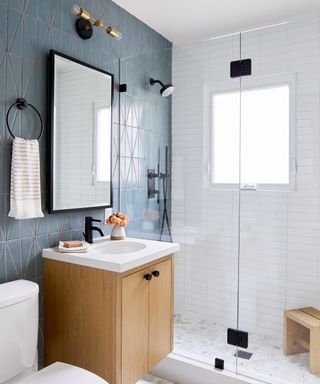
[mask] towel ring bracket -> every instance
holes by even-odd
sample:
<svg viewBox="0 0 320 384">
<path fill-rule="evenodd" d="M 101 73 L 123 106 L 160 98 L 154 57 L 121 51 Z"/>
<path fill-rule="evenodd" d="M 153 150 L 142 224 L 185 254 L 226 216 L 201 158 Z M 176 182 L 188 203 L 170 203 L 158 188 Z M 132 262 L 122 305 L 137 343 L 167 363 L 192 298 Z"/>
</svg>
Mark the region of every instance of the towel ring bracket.
<svg viewBox="0 0 320 384">
<path fill-rule="evenodd" d="M 15 136 L 11 130 L 9 122 L 9 115 L 11 110 L 15 107 L 22 111 L 26 109 L 29 107 L 35 111 L 39 118 L 40 119 L 41 129 L 39 136 L 37 138 L 38 141 L 41 137 L 43 132 L 43 120 L 39 111 L 31 104 L 27 102 L 25 98 L 18 98 L 14 104 L 12 104 L 8 110 L 6 117 L 6 124 L 9 132 L 12 137 L 15 138 Z"/>
</svg>

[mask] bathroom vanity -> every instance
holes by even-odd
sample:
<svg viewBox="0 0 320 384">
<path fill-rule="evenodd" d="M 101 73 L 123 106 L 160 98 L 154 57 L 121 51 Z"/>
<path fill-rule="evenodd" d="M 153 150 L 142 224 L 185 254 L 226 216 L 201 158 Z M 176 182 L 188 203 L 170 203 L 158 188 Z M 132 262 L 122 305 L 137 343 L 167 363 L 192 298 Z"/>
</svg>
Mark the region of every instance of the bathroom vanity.
<svg viewBox="0 0 320 384">
<path fill-rule="evenodd" d="M 105 379 L 111 384 L 134 384 L 145 374 L 172 351 L 173 335 L 173 254 L 180 249 L 178 244 L 136 239 L 129 239 L 117 242 L 104 238 L 94 243 L 89 253 L 58 253 L 55 248 L 43 250 L 45 283 L 45 366 L 57 361 L 69 363 L 88 369 Z"/>
</svg>

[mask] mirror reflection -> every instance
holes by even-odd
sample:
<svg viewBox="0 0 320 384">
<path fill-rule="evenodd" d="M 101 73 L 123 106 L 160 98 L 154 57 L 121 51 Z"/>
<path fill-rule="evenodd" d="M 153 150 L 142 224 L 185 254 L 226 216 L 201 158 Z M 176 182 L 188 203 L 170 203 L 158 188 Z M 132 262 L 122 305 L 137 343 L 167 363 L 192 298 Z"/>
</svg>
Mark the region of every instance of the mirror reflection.
<svg viewBox="0 0 320 384">
<path fill-rule="evenodd" d="M 111 116 L 112 100 L 113 76 L 108 73 L 73 60 L 57 53 L 53 53 L 54 69 L 52 139 L 52 150 L 53 154 L 52 165 L 52 211 L 81 209 L 95 207 L 107 207 L 112 205 L 111 164 L 111 136 L 112 120 Z"/>
</svg>

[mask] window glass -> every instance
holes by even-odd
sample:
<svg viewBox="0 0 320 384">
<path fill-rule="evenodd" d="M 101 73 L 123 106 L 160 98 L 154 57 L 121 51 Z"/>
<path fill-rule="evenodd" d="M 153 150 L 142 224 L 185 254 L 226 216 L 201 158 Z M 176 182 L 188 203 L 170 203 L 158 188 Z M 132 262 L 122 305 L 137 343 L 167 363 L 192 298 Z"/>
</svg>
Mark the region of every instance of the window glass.
<svg viewBox="0 0 320 384">
<path fill-rule="evenodd" d="M 111 108 L 97 108 L 96 129 L 96 178 L 97 182 L 105 182 L 109 181 L 110 159 L 110 153 L 105 149 L 110 147 L 110 131 L 108 130 L 108 126 L 106 122 L 108 122 L 110 118 Z"/>
<path fill-rule="evenodd" d="M 212 182 L 222 184 L 234 184 L 238 183 L 245 184 L 289 184 L 290 166 L 290 93 L 289 84 L 271 87 L 243 90 L 241 94 L 241 101 L 239 92 L 222 93 L 212 95 L 212 143 L 213 153 Z M 239 181 L 239 140 L 241 140 L 241 176 Z M 241 106 L 241 138 L 239 134 L 240 108 Z"/>
</svg>

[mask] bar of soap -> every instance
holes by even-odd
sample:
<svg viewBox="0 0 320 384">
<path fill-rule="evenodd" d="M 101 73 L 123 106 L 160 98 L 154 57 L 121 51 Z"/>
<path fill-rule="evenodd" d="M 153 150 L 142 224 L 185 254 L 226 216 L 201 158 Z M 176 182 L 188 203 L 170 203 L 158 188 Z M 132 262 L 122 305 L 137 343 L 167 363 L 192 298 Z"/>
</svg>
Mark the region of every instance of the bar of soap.
<svg viewBox="0 0 320 384">
<path fill-rule="evenodd" d="M 74 248 L 81 247 L 83 246 L 83 242 L 78 240 L 74 240 L 76 241 L 65 241 L 63 245 L 66 248 Z"/>
</svg>

